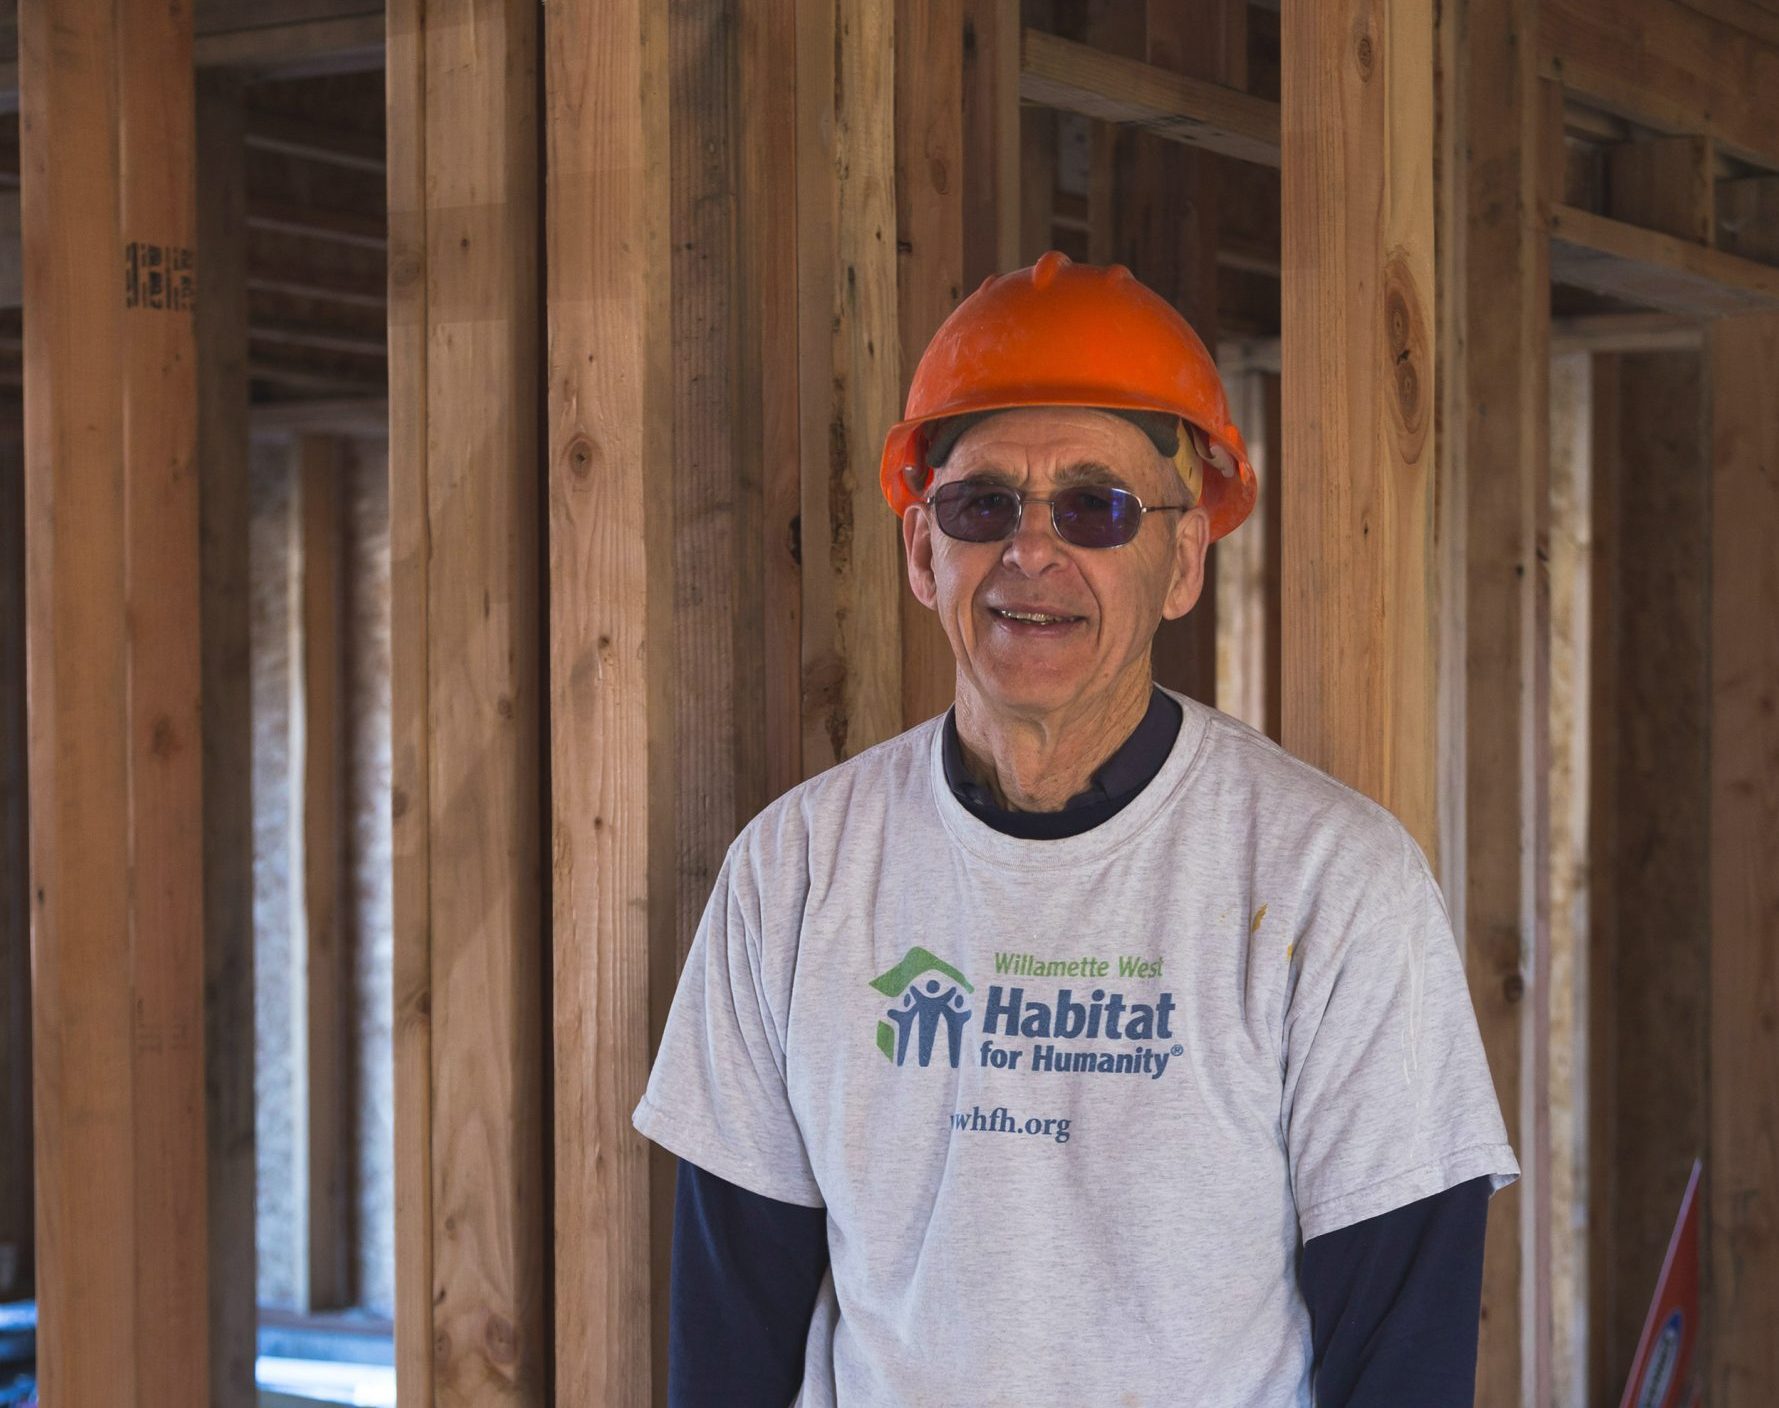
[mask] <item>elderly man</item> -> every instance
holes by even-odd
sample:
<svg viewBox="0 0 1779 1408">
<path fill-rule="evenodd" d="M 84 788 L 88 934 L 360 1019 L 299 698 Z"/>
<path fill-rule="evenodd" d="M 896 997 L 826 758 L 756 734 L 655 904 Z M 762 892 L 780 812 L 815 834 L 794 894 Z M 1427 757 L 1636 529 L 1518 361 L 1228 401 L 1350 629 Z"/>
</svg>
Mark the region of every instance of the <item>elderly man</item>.
<svg viewBox="0 0 1779 1408">
<path fill-rule="evenodd" d="M 884 454 L 883 488 L 902 518 L 911 589 L 939 617 L 957 659 L 955 708 L 796 787 L 757 816 L 733 843 L 695 940 L 636 1125 L 682 1159 L 675 1230 L 669 1394 L 672 1404 L 820 1408 L 1350 1405 L 1470 1404 L 1487 1197 L 1516 1176 L 1441 896 L 1416 845 L 1388 813 L 1232 719 L 1151 681 L 1152 635 L 1198 600 L 1209 541 L 1236 526 L 1254 503 L 1255 481 L 1209 356 L 1179 315 L 1122 269 L 1094 270 L 1053 254 L 976 292 L 934 337 Z"/>
</svg>

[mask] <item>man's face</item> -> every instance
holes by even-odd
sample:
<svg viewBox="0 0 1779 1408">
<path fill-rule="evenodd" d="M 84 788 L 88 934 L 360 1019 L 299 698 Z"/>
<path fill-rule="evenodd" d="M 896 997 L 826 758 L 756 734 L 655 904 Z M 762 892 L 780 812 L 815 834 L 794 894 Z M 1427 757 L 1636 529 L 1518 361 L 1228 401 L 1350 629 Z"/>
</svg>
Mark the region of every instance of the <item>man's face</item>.
<svg viewBox="0 0 1779 1408">
<path fill-rule="evenodd" d="M 918 600 L 938 613 L 964 679 L 988 706 L 1016 714 L 1045 715 L 1089 706 L 1135 670 L 1147 677 L 1150 644 L 1159 622 L 1184 615 L 1199 598 L 1210 525 L 1206 511 L 1148 513 L 1133 540 L 1117 548 L 1083 548 L 1064 542 L 1053 529 L 1049 504 L 1029 502 L 1081 482 L 1128 488 L 1147 505 L 1184 503 L 1186 489 L 1143 432 L 1124 418 L 1085 408 L 1037 407 L 999 413 L 971 427 L 958 441 L 927 493 L 942 484 L 983 478 L 1010 486 L 1029 496 L 1018 530 L 1011 538 L 987 543 L 964 542 L 942 534 L 925 504 L 910 509 L 902 519 L 911 586 Z M 1042 624 L 1017 619 L 1012 613 L 1065 617 L 1061 622 Z"/>
</svg>

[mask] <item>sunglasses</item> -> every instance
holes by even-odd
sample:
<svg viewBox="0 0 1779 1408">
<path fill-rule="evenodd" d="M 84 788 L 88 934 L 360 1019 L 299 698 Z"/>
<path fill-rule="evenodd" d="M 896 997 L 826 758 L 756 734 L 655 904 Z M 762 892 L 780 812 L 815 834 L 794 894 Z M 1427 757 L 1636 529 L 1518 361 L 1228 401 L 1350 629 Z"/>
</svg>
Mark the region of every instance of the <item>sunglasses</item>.
<svg viewBox="0 0 1779 1408">
<path fill-rule="evenodd" d="M 975 543 L 997 542 L 1017 534 L 1026 503 L 1049 503 L 1053 531 L 1066 543 L 1083 548 L 1111 548 L 1125 545 L 1137 535 L 1148 512 L 1190 510 L 1192 504 L 1147 506 L 1130 490 L 1103 485 L 1084 485 L 1066 488 L 1047 498 L 1029 496 L 1017 488 L 989 482 L 964 480 L 940 486 L 925 500 L 942 532 L 954 539 Z"/>
</svg>

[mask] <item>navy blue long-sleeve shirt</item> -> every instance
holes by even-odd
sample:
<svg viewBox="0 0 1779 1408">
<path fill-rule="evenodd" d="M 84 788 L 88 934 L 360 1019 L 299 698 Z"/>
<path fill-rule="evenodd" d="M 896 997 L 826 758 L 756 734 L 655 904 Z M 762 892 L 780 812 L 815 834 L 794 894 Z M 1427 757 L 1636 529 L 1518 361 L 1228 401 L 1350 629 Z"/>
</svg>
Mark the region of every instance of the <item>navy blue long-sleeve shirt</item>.
<svg viewBox="0 0 1779 1408">
<path fill-rule="evenodd" d="M 1489 1178 L 1483 1177 L 1307 1241 L 1298 1260 L 1299 1287 L 1310 1313 L 1315 1400 L 1320 1408 L 1472 1408 Z M 806 1336 L 828 1263 L 826 1212 L 762 1197 L 681 1160 L 677 1185 L 670 1301 L 669 1402 L 678 1408 L 789 1408 L 802 1382 Z M 943 759 L 948 783 L 960 802 L 987 825 L 1030 840 L 1076 835 L 1116 815 L 1159 771 L 1183 721 L 1179 705 L 1155 688 L 1145 717 L 1084 788 L 1058 812 L 1026 813 L 1003 810 L 968 772 L 952 714 L 944 722 Z"/>
</svg>

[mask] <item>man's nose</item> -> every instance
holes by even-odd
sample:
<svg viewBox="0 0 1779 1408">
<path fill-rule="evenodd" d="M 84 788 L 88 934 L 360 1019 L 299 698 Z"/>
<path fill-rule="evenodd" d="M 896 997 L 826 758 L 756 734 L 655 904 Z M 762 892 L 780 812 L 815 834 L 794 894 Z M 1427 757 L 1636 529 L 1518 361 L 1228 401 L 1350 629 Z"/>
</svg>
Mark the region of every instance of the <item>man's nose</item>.
<svg viewBox="0 0 1779 1408">
<path fill-rule="evenodd" d="M 1049 566 L 1064 560 L 1063 544 L 1054 529 L 1050 505 L 1047 501 L 1035 502 L 1027 501 L 1023 507 L 1017 531 L 1006 541 L 1002 560 L 1028 575 L 1037 575 Z"/>
</svg>

